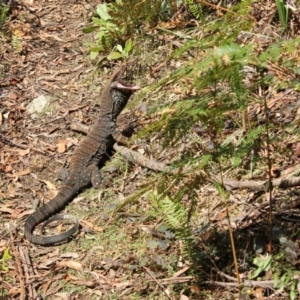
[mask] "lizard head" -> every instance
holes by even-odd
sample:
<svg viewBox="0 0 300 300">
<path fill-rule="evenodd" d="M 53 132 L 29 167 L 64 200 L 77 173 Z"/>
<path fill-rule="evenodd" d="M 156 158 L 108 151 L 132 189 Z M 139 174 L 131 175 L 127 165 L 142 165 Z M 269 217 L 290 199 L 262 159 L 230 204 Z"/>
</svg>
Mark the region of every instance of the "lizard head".
<svg viewBox="0 0 300 300">
<path fill-rule="evenodd" d="M 114 119 L 118 118 L 117 117 L 124 108 L 126 105 L 131 95 L 136 91 L 140 89 L 140 87 L 135 85 L 131 85 L 119 80 L 115 81 L 112 81 L 110 85 L 110 92 L 113 102 L 113 110 L 112 114 Z"/>
</svg>

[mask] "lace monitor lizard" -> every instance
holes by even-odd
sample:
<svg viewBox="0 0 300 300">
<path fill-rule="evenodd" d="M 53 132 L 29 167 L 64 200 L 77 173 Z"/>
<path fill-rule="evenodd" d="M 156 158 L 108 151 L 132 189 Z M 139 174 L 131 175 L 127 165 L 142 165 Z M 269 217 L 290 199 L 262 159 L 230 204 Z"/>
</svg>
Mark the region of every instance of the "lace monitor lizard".
<svg viewBox="0 0 300 300">
<path fill-rule="evenodd" d="M 35 227 L 44 221 L 43 227 L 55 220 L 62 219 L 70 219 L 70 216 L 60 215 L 55 215 L 59 212 L 83 189 L 91 185 L 99 187 L 101 180 L 98 167 L 107 157 L 107 151 L 112 148 L 115 141 L 124 142 L 125 138 L 121 134 L 116 125 L 116 119 L 126 105 L 130 97 L 139 87 L 134 85 L 130 85 L 123 82 L 120 79 L 126 69 L 126 65 L 123 65 L 113 73 L 107 84 L 104 88 L 101 94 L 99 115 L 95 123 L 90 129 L 87 135 L 82 141 L 71 158 L 68 178 L 55 197 L 49 202 L 39 208 L 26 219 L 24 233 L 26 238 L 32 243 L 46 246 L 47 245 L 60 243 L 72 236 L 78 230 L 78 222 L 68 230 L 58 235 L 50 236 L 35 235 L 33 232 Z"/>
</svg>

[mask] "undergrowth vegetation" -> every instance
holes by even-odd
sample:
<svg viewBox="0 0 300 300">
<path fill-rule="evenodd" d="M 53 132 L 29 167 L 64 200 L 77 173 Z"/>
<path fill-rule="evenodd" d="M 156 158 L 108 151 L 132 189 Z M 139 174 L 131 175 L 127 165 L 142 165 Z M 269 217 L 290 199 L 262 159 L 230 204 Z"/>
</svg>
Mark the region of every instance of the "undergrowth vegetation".
<svg viewBox="0 0 300 300">
<path fill-rule="evenodd" d="M 181 41 L 163 58 L 163 63 L 170 67 L 170 71 L 157 82 L 146 87 L 148 96 L 158 89 L 176 89 L 180 95 L 175 101 L 164 101 L 153 103 L 150 109 L 152 113 L 167 112 L 137 135 L 143 139 L 150 134 L 161 132 L 163 137 L 161 143 L 164 148 L 180 148 L 180 143 L 186 143 L 185 148 L 171 159 L 176 175 L 164 174 L 156 181 L 155 188 L 151 183 L 146 189 L 150 194 L 152 208 L 151 215 L 161 220 L 174 235 L 175 239 L 182 242 L 184 246 L 183 255 L 190 260 L 192 272 L 201 283 L 207 271 L 207 253 L 202 244 L 205 240 L 212 248 L 209 258 L 215 268 L 223 266 L 215 261 L 222 251 L 222 245 L 218 244 L 213 236 L 215 230 L 208 219 L 206 224 L 201 224 L 198 214 L 203 208 L 199 207 L 199 191 L 205 184 L 213 183 L 218 191 L 229 221 L 226 226 L 231 234 L 230 215 L 229 210 L 231 195 L 225 187 L 223 179 L 226 173 L 239 179 L 265 175 L 266 180 L 271 182 L 270 174 L 275 163 L 281 162 L 280 155 L 286 155 L 289 151 L 284 147 L 275 147 L 283 142 L 286 133 L 295 131 L 295 125 L 287 122 L 281 123 L 271 109 L 270 102 L 278 93 L 299 90 L 299 45 L 300 39 L 297 34 L 300 24 L 296 19 L 300 16 L 297 10 L 290 10 L 283 1 L 267 2 L 272 5 L 272 12 L 267 15 L 262 13 L 261 4 L 250 0 L 234 2 L 226 7 L 218 6 L 200 1 L 132 1 L 98 5 L 98 16 L 93 19 L 93 24 L 104 25 L 100 29 L 95 25 L 92 30 L 98 30 L 96 41 L 98 45 L 90 48 L 93 57 L 104 50 L 112 49 L 117 43 L 123 44 L 134 36 L 135 43 L 132 49 L 132 57 L 137 53 L 146 32 L 161 40 L 168 35 L 169 41 L 177 38 Z M 283 268 L 279 258 L 285 255 L 278 251 L 274 257 L 249 255 L 249 263 L 259 268 L 248 278 L 256 278 L 272 268 L 272 279 L 277 278 L 273 287 L 288 291 L 291 299 L 295 299 L 297 293 L 295 277 L 295 269 L 292 263 L 285 262 Z M 233 257 L 235 265 L 235 275 L 241 292 L 242 284 L 239 273 L 242 269 L 236 256 L 235 235 L 231 233 L 232 256 L 227 252 L 226 257 Z M 272 188 L 265 190 L 269 193 L 270 210 L 272 210 Z M 124 10 L 124 5 L 132 7 L 127 14 Z M 266 295 L 271 290 L 267 288 L 261 293 Z M 139 192 L 137 197 L 131 196 L 132 201 L 141 196 Z M 269 219 L 269 231 L 273 230 Z M 267 242 L 272 248 L 272 239 Z M 107 10 L 107 17 L 102 13 Z M 226 233 L 222 232 L 223 240 Z M 204 240 L 205 235 L 211 236 Z M 196 135 L 190 135 L 194 131 Z"/>
<path fill-rule="evenodd" d="M 0 0 L 0 29 L 2 32 L 4 24 L 7 19 L 7 15 L 9 10 L 9 7 L 2 2 L 4 1 Z"/>
</svg>

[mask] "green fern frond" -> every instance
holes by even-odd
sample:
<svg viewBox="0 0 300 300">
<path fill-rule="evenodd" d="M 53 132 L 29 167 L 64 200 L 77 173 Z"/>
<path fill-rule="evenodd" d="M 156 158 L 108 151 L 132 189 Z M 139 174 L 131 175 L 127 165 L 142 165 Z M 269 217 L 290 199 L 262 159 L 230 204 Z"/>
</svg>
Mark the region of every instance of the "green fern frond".
<svg viewBox="0 0 300 300">
<path fill-rule="evenodd" d="M 187 222 L 187 217 L 186 210 L 181 206 L 179 202 L 173 202 L 167 195 L 164 199 L 159 201 L 159 205 L 163 214 L 164 214 L 164 218 L 168 226 L 175 230 L 181 229 L 183 225 Z"/>
<path fill-rule="evenodd" d="M 150 198 L 155 199 L 155 201 L 158 206 L 159 214 L 163 219 L 167 226 L 173 231 L 176 238 L 184 242 L 185 246 L 185 251 L 189 251 L 194 242 L 194 240 L 189 222 L 188 211 L 177 201 L 173 201 L 167 196 L 161 200 L 160 196 L 152 194 Z"/>
<path fill-rule="evenodd" d="M 193 0 L 185 0 L 185 2 L 191 14 L 198 20 L 200 20 L 202 16 L 202 9 L 201 4 L 196 2 Z"/>
<path fill-rule="evenodd" d="M 14 50 L 16 53 L 20 53 L 22 51 L 22 47 L 20 31 L 19 30 L 15 30 L 12 36 L 12 46 Z"/>
</svg>

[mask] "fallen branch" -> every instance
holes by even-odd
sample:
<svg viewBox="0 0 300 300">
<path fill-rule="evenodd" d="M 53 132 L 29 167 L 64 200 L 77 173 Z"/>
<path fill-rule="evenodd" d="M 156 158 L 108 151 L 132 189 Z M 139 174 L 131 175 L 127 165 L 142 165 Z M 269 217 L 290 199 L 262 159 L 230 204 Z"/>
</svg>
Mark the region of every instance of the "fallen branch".
<svg viewBox="0 0 300 300">
<path fill-rule="evenodd" d="M 243 287 L 258 288 L 256 287 L 265 288 L 263 289 L 267 288 L 274 289 L 279 286 L 281 285 L 282 281 L 280 280 L 276 283 L 276 287 L 274 286 L 275 284 L 275 280 L 267 280 L 263 281 L 259 280 L 256 281 L 252 280 L 245 280 L 242 284 Z M 236 282 L 221 282 L 215 281 L 209 280 L 211 281 L 207 281 L 207 283 L 221 286 L 230 287 L 238 287 L 238 283 Z M 296 275 L 292 276 L 291 280 L 297 280 L 299 279 L 299 275 Z"/>
<path fill-rule="evenodd" d="M 13 141 L 7 138 L 1 133 L 0 134 L 0 139 L 2 142 L 7 144 L 11 146 L 17 147 L 23 149 L 27 149 L 27 147 L 13 142 Z"/>
<path fill-rule="evenodd" d="M 242 283 L 243 288 L 244 287 L 258 288 L 256 287 L 265 288 L 272 288 L 273 290 L 274 280 L 260 281 L 251 281 L 247 280 Z M 225 287 L 237 287 L 239 286 L 237 282 L 225 282 L 211 281 L 207 281 L 207 283 Z"/>
<path fill-rule="evenodd" d="M 145 267 L 142 267 L 146 273 L 151 279 L 155 281 L 157 285 L 161 288 L 163 292 L 168 299 L 172 299 L 163 286 L 152 274 L 152 273 L 148 268 L 144 266 Z"/>
</svg>

